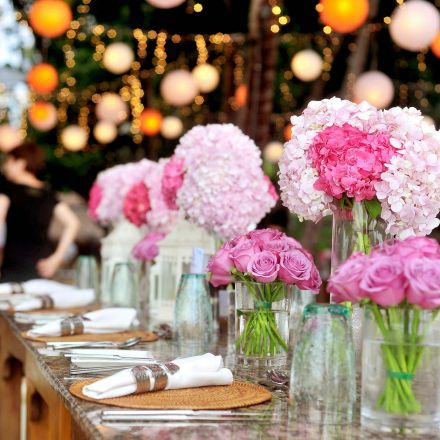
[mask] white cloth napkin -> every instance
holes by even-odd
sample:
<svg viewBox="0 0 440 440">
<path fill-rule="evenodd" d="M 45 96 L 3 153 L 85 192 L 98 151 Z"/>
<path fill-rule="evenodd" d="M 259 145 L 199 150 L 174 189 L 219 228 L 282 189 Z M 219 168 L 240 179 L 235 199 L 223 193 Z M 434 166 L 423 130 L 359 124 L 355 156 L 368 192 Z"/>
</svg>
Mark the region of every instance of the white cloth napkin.
<svg viewBox="0 0 440 440">
<path fill-rule="evenodd" d="M 114 333 L 126 331 L 131 327 L 136 318 L 136 310 L 132 308 L 108 308 L 87 313 L 83 315 L 84 333 L 93 334 L 97 334 Z M 40 326 L 35 326 L 26 333 L 30 336 L 36 337 L 43 336 L 61 336 L 61 320 L 57 320 Z"/>
<path fill-rule="evenodd" d="M 174 374 L 169 374 L 166 390 L 219 385 L 230 385 L 233 380 L 232 372 L 228 369 L 223 367 L 223 361 L 222 357 L 208 353 L 203 355 L 180 359 L 176 359 L 171 362 L 179 366 L 179 371 Z M 118 397 L 128 395 L 135 393 L 137 386 L 133 375 L 130 369 L 125 369 L 115 374 L 83 387 L 82 394 L 94 399 L 102 399 Z"/>
<path fill-rule="evenodd" d="M 53 300 L 53 309 L 59 309 L 77 307 L 84 307 L 93 303 L 95 298 L 95 294 L 93 289 L 75 289 L 77 288 L 66 291 L 59 291 L 51 293 L 47 295 Z M 11 308 L 16 311 L 23 311 L 38 310 L 43 308 L 43 300 L 38 297 L 44 294 L 42 293 L 33 295 L 27 294 L 0 294 L 0 310 L 7 310 Z"/>
<path fill-rule="evenodd" d="M 38 295 L 42 294 L 63 293 L 70 293 L 79 290 L 74 286 L 61 283 L 52 280 L 38 279 L 33 279 L 19 284 L 23 289 L 25 294 Z M 18 283 L 0 283 L 0 295 L 8 295 L 12 294 L 14 284 Z"/>
</svg>

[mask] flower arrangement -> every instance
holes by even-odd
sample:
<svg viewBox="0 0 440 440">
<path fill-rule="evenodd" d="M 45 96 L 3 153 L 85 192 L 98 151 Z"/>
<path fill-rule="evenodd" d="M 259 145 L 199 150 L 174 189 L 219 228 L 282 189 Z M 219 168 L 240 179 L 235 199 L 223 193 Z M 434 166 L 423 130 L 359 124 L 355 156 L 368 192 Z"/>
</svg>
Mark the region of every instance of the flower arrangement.
<svg viewBox="0 0 440 440">
<path fill-rule="evenodd" d="M 271 183 L 264 175 L 261 167 L 262 163 L 260 151 L 253 141 L 237 127 L 231 124 L 213 124 L 205 126 L 196 126 L 181 138 L 172 158 L 165 167 L 162 183 L 162 191 L 169 209 L 179 208 L 188 220 L 226 240 L 255 228 L 257 224 L 275 204 L 278 197 Z"/>
<path fill-rule="evenodd" d="M 386 233 L 402 238 L 427 235 L 440 223 L 436 217 L 440 209 L 440 134 L 433 128 L 427 127 L 420 112 L 413 108 L 394 108 L 381 112 L 365 102 L 358 104 L 336 98 L 319 101 L 311 101 L 301 116 L 294 116 L 291 121 L 294 127 L 292 139 L 285 144 L 285 149 L 279 163 L 279 181 L 283 203 L 301 218 L 316 221 L 331 213 L 333 208 L 351 209 L 354 202 L 362 202 L 372 219 L 380 217 L 386 222 Z"/>
<path fill-rule="evenodd" d="M 300 289 L 317 291 L 321 284 L 319 273 L 314 263 L 311 254 L 302 247 L 300 243 L 279 231 L 270 229 L 252 231 L 244 235 L 240 235 L 225 243 L 210 260 L 208 264 L 211 284 L 216 287 L 238 281 L 246 286 L 256 305 L 256 311 L 250 312 L 245 324 L 244 331 L 236 343 L 246 355 L 264 356 L 268 347 L 271 354 L 287 351 L 287 344 L 283 339 L 277 326 L 275 314 L 267 306 L 284 298 L 284 285 L 297 285 Z"/>
<path fill-rule="evenodd" d="M 414 394 L 412 385 L 417 369 L 421 362 L 424 349 L 422 343 L 432 323 L 436 318 L 440 309 L 440 246 L 435 240 L 424 237 L 412 237 L 402 241 L 397 241 L 374 249 L 369 257 L 361 253 L 355 253 L 338 268 L 329 281 L 328 288 L 336 302 L 348 301 L 366 306 L 371 312 L 378 329 L 385 342 L 381 347 L 384 365 L 388 373 L 383 391 L 375 405 L 389 413 L 408 414 L 420 412 L 420 404 Z M 423 310 L 432 310 L 431 321 L 427 323 L 421 319 Z"/>
</svg>

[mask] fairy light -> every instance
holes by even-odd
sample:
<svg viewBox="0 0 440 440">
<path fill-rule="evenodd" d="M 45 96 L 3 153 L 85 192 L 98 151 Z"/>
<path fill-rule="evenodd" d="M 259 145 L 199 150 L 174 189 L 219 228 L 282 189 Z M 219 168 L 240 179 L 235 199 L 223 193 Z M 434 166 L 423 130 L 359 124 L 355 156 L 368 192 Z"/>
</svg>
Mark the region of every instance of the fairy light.
<svg viewBox="0 0 440 440">
<path fill-rule="evenodd" d="M 134 36 L 138 43 L 138 47 L 137 52 L 138 57 L 142 59 L 146 57 L 147 55 L 147 48 L 148 40 L 146 34 L 140 29 L 135 29 L 133 32 L 133 36 Z"/>
<path fill-rule="evenodd" d="M 153 65 L 155 65 L 155 72 L 160 75 L 164 73 L 166 68 L 167 63 L 166 61 L 167 55 L 165 49 L 166 42 L 167 38 L 167 34 L 165 32 L 161 32 L 157 34 L 156 47 L 154 51 Z"/>
<path fill-rule="evenodd" d="M 140 131 L 140 116 L 144 108 L 141 100 L 144 94 L 141 83 L 137 76 L 133 74 L 131 74 L 127 77 L 127 81 L 129 93 L 129 99 L 131 110 L 132 118 L 132 122 L 130 130 L 133 136 L 133 141 L 138 144 L 142 142 L 142 135 Z M 126 98 L 125 93 L 121 93 L 122 99 Z"/>
<path fill-rule="evenodd" d="M 203 36 L 199 34 L 194 37 L 198 54 L 197 63 L 197 64 L 201 64 L 206 63 L 206 62 L 208 58 L 208 52 L 205 40 Z"/>
<path fill-rule="evenodd" d="M 195 3 L 193 8 L 194 10 L 194 12 L 198 13 L 202 12 L 203 8 L 203 5 L 199 3 Z"/>
<path fill-rule="evenodd" d="M 333 29 L 329 26 L 327 25 L 323 27 L 323 32 L 328 35 L 331 34 L 332 30 Z"/>
</svg>

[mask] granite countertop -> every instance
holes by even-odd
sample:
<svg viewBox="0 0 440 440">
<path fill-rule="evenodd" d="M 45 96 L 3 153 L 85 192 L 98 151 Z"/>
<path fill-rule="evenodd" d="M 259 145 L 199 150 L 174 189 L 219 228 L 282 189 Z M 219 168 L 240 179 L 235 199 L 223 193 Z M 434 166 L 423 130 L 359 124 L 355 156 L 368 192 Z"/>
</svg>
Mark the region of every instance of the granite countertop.
<svg viewBox="0 0 440 440">
<path fill-rule="evenodd" d="M 47 381 L 60 395 L 78 426 L 87 438 L 98 440 L 158 439 L 163 440 L 185 439 L 210 440 L 252 440 L 317 439 L 336 440 L 379 439 L 384 440 L 406 438 L 395 434 L 377 434 L 366 431 L 359 426 L 359 408 L 356 412 L 354 423 L 350 425 L 336 426 L 309 424 L 296 420 L 294 412 L 288 404 L 287 392 L 278 390 L 274 391 L 272 401 L 252 407 L 253 410 L 268 411 L 281 416 L 281 422 L 275 421 L 271 423 L 254 421 L 250 422 L 199 424 L 192 422 L 167 423 L 161 422 L 148 423 L 141 426 L 113 425 L 101 425 L 100 414 L 103 409 L 117 409 L 117 408 L 86 402 L 71 395 L 68 389 L 73 380 L 64 379 L 69 375 L 69 361 L 61 356 L 49 357 L 41 355 L 37 350 L 45 345 L 31 342 L 23 339 L 19 334 L 25 327 L 17 324 L 10 316 L 2 312 L 1 319 L 5 319 L 20 340 L 36 358 L 43 374 Z M 202 349 L 198 347 L 165 340 L 137 345 L 134 349 L 146 349 L 152 351 L 155 357 L 161 360 L 170 360 L 179 356 L 187 356 L 209 351 L 224 356 L 226 366 L 232 369 L 236 378 L 256 382 L 251 372 L 236 369 L 233 354 L 224 338 L 217 341 Z M 420 436 L 419 439 L 438 438 L 434 437 Z"/>
</svg>

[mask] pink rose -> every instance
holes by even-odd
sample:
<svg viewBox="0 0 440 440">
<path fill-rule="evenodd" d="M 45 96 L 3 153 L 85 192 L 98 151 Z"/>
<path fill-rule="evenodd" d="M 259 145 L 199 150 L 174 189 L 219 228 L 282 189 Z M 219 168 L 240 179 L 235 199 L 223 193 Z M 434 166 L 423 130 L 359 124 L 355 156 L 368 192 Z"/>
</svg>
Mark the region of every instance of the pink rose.
<svg viewBox="0 0 440 440">
<path fill-rule="evenodd" d="M 418 258 L 416 259 L 412 259 L 406 262 L 404 271 L 408 282 L 407 297 L 408 302 L 419 306 L 426 309 L 433 309 L 440 306 L 440 260 L 436 259 L 434 260 L 427 258 Z"/>
<path fill-rule="evenodd" d="M 159 249 L 158 242 L 165 238 L 165 234 L 161 233 L 150 233 L 145 236 L 134 248 L 132 253 L 134 257 L 138 259 L 147 261 L 151 261 L 155 259 L 159 253 Z"/>
<path fill-rule="evenodd" d="M 177 158 L 174 156 L 165 164 L 164 168 L 162 180 L 162 193 L 164 197 L 165 202 L 168 208 L 172 210 L 177 210 L 178 208 L 176 201 L 178 190 L 182 187 L 184 179 L 184 160 Z"/>
<path fill-rule="evenodd" d="M 311 275 L 309 280 L 301 284 L 302 287 L 299 287 L 303 290 L 310 290 L 317 294 L 318 294 L 321 286 L 322 282 L 319 272 L 316 266 L 313 264 L 311 272 Z"/>
<path fill-rule="evenodd" d="M 432 258 L 440 258 L 440 247 L 436 240 L 428 237 L 411 237 L 401 241 L 394 241 L 386 242 L 381 246 L 377 247 L 373 252 L 373 254 L 378 254 L 399 257 L 405 261 L 408 259 L 427 257 Z"/>
<path fill-rule="evenodd" d="M 276 254 L 278 254 L 282 252 L 287 251 L 291 248 L 291 246 L 290 242 L 286 239 L 287 237 L 283 238 L 277 239 L 271 241 L 267 241 L 262 243 L 262 250 L 266 250 Z"/>
<path fill-rule="evenodd" d="M 263 251 L 253 255 L 250 260 L 248 264 L 247 271 L 257 282 L 268 283 L 273 282 L 277 278 L 280 267 L 278 263 L 277 256 L 267 251 Z"/>
<path fill-rule="evenodd" d="M 211 284 L 215 287 L 226 285 L 233 281 L 231 274 L 234 264 L 231 258 L 230 259 L 229 251 L 225 249 L 219 249 L 216 253 L 210 260 L 207 267 L 208 270 L 211 274 L 210 280 Z"/>
<path fill-rule="evenodd" d="M 249 237 L 248 239 L 247 235 L 239 235 L 233 239 L 226 242 L 222 245 L 222 248 L 230 251 L 234 249 L 236 247 L 240 245 L 245 242 L 249 241 Z"/>
<path fill-rule="evenodd" d="M 399 305 L 405 298 L 406 282 L 403 272 L 403 267 L 400 259 L 383 256 L 379 256 L 370 260 L 371 264 L 367 267 L 360 284 L 360 287 L 366 297 L 367 296 L 375 303 L 384 307 Z"/>
<path fill-rule="evenodd" d="M 268 229 L 263 229 L 251 231 L 246 235 L 251 239 L 256 240 L 260 246 L 260 247 L 264 247 L 264 244 L 271 241 L 283 238 L 286 235 L 279 231 L 274 229 L 266 228 Z"/>
<path fill-rule="evenodd" d="M 339 267 L 329 280 L 328 290 L 332 295 L 333 300 L 336 302 L 341 302 L 348 301 L 356 303 L 367 295 L 360 288 L 360 283 L 364 273 L 368 265 L 368 257 L 359 252 L 354 254 L 343 264 Z"/>
<path fill-rule="evenodd" d="M 288 284 L 296 284 L 301 289 L 308 290 L 308 282 L 311 280 L 312 274 L 313 263 L 305 253 L 298 249 L 280 253 L 280 265 L 279 278 Z"/>
<path fill-rule="evenodd" d="M 262 251 L 255 240 L 246 240 L 235 246 L 230 252 L 230 256 L 237 270 L 244 273 L 246 272 L 248 264 L 250 260 L 253 255 Z"/>
</svg>

